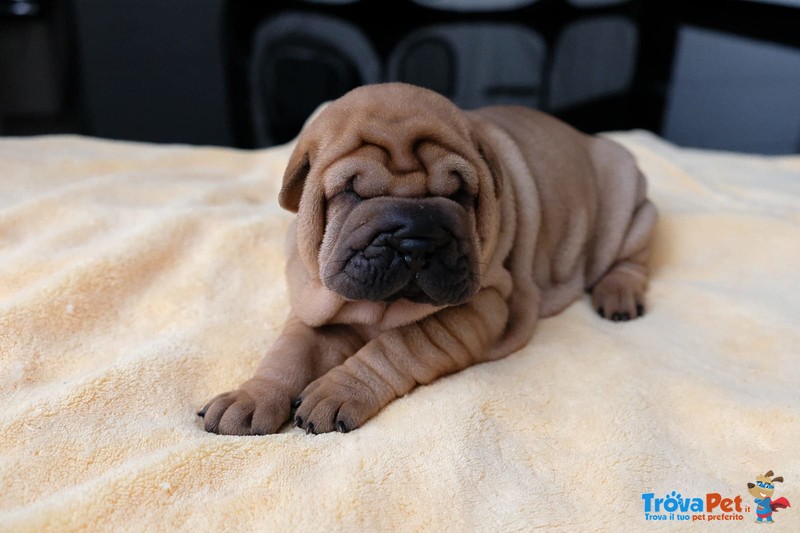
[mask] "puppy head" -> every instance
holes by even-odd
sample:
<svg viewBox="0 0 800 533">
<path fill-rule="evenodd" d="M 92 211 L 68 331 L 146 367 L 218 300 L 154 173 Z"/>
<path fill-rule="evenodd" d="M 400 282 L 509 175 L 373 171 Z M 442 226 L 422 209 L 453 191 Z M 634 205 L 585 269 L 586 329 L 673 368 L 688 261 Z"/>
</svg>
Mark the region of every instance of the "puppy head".
<svg viewBox="0 0 800 533">
<path fill-rule="evenodd" d="M 500 171 L 495 156 L 461 110 L 436 92 L 405 84 L 393 83 L 359 87 L 330 104 L 301 133 L 285 174 L 279 201 L 284 208 L 298 213 L 297 247 L 308 271 L 317 273 L 327 288 L 350 300 L 390 301 L 402 299 L 441 306 L 466 302 L 479 288 L 484 265 L 488 263 L 497 239 L 499 216 Z"/>
</svg>

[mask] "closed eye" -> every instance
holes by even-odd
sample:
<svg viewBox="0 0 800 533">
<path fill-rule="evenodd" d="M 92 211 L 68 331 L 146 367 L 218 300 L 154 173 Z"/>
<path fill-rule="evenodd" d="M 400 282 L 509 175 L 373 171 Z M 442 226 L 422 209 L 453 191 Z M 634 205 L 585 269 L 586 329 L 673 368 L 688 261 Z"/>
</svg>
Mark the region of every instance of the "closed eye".
<svg viewBox="0 0 800 533">
<path fill-rule="evenodd" d="M 362 197 L 355 191 L 354 182 L 358 175 L 351 175 L 347 180 L 344 188 L 340 194 L 346 194 L 354 196 L 357 200 L 362 200 Z"/>
<path fill-rule="evenodd" d="M 462 186 L 453 194 L 447 196 L 445 197 L 457 203 L 466 209 L 475 208 L 476 204 L 476 198 L 468 192 L 464 186 Z"/>
</svg>

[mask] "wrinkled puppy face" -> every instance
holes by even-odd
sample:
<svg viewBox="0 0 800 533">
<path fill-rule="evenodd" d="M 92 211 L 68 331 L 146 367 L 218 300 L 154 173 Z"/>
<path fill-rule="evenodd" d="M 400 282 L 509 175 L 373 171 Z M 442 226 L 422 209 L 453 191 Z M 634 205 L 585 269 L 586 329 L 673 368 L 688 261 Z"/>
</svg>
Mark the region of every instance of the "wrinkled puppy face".
<svg viewBox="0 0 800 533">
<path fill-rule="evenodd" d="M 480 288 L 481 254 L 484 243 L 480 230 L 480 204 L 495 199 L 491 175 L 463 114 L 443 97 L 422 89 L 397 83 L 360 88 L 330 105 L 306 132 L 314 140 L 304 147 L 305 181 L 299 204 L 299 246 L 315 247 L 319 277 L 327 288 L 350 300 L 391 301 L 401 299 L 440 306 L 464 303 Z M 310 230 L 302 224 L 303 216 L 322 217 L 321 236 Z"/>
<path fill-rule="evenodd" d="M 322 281 L 330 289 L 351 300 L 391 301 L 402 298 L 415 302 L 444 305 L 464 302 L 475 293 L 479 285 L 479 275 L 474 211 L 477 189 L 468 183 L 474 172 L 467 163 L 434 143 L 422 142 L 414 147 L 418 161 L 403 172 L 391 172 L 392 160 L 382 147 L 371 145 L 362 146 L 338 168 L 332 166 L 324 177 L 327 207 L 326 229 L 319 257 Z"/>
</svg>

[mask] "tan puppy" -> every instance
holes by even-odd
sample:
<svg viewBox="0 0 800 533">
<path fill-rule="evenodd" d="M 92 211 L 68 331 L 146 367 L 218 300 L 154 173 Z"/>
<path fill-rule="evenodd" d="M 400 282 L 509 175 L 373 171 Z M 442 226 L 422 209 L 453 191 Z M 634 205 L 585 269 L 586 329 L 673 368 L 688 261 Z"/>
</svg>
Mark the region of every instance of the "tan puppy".
<svg viewBox="0 0 800 533">
<path fill-rule="evenodd" d="M 643 314 L 649 243 L 658 214 L 646 197 L 646 182 L 628 151 L 606 139 L 584 135 L 548 115 L 520 107 L 493 107 L 464 112 L 434 91 L 395 83 L 359 87 L 331 104 L 302 131 L 285 174 L 279 203 L 299 215 L 288 237 L 289 256 L 287 270 L 292 310 L 284 329 L 251 378 L 237 390 L 214 397 L 201 412 L 207 431 L 223 434 L 264 434 L 276 432 L 296 408 L 295 424 L 310 432 L 349 431 L 362 425 L 388 403 L 419 385 L 477 363 L 502 358 L 530 340 L 537 319 L 559 312 L 588 289 L 599 315 L 616 321 L 634 318 Z"/>
</svg>

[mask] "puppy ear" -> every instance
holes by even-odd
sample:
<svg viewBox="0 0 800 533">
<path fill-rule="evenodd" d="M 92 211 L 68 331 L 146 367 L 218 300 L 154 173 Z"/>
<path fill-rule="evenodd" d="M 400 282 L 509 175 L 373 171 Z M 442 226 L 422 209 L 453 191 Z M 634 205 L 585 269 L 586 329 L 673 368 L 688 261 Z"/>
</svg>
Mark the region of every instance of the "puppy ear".
<svg viewBox="0 0 800 533">
<path fill-rule="evenodd" d="M 292 155 L 286 169 L 283 179 L 282 187 L 279 194 L 279 202 L 280 206 L 289 211 L 296 213 L 299 209 L 300 199 L 302 195 L 304 184 L 310 170 L 309 154 L 298 145 Z"/>
<path fill-rule="evenodd" d="M 331 121 L 324 117 L 328 102 L 319 106 L 305 122 L 297 138 L 297 142 L 291 155 L 283 178 L 282 187 L 278 197 L 280 206 L 292 212 L 298 212 L 301 198 L 307 177 L 311 169 L 311 160 L 317 152 L 320 140 L 321 133 L 324 129 L 324 124 Z"/>
<path fill-rule="evenodd" d="M 754 483 L 747 483 L 747 487 L 750 489 L 753 489 L 751 488 L 755 487 L 755 484 Z"/>
<path fill-rule="evenodd" d="M 769 470 L 765 475 L 764 477 L 769 477 L 773 475 L 773 471 L 771 470 Z"/>
<path fill-rule="evenodd" d="M 772 479 L 771 481 L 774 483 L 775 482 L 783 482 L 784 480 L 785 479 L 781 476 L 778 476 L 773 478 Z"/>
</svg>

